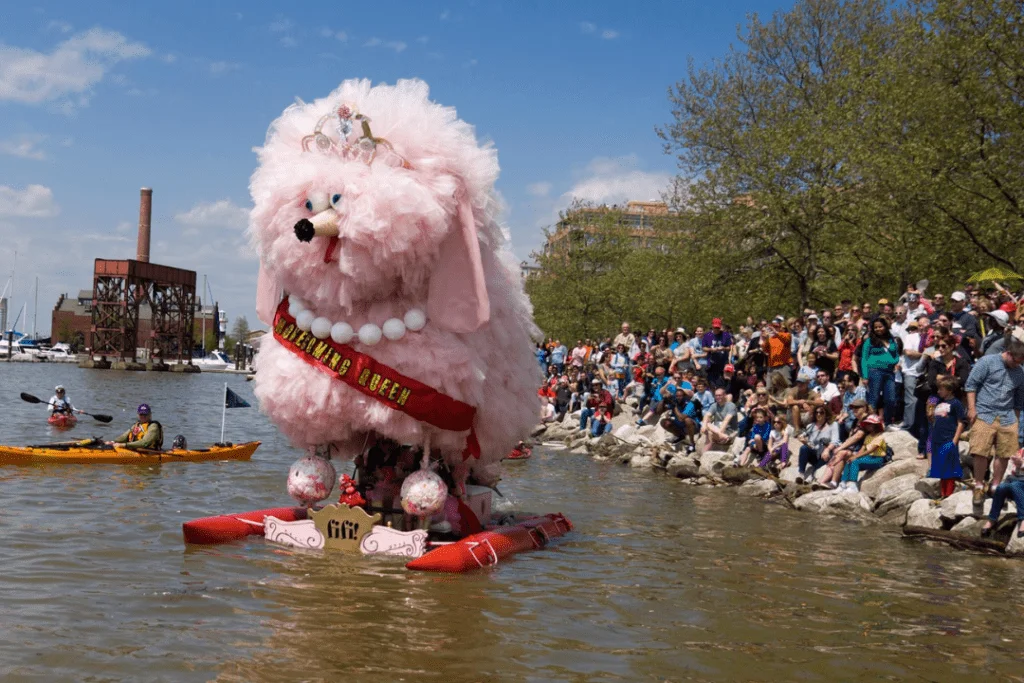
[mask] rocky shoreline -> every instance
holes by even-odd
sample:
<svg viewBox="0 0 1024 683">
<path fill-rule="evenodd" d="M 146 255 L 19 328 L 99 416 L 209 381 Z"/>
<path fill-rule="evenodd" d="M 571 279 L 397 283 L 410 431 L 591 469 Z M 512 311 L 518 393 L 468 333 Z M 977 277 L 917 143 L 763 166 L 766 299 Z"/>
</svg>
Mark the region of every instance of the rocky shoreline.
<svg viewBox="0 0 1024 683">
<path fill-rule="evenodd" d="M 904 430 L 887 433 L 885 438 L 894 451 L 893 461 L 877 471 L 862 474 L 858 491 L 815 490 L 809 485 L 796 483 L 798 471 L 795 461 L 800 445 L 795 439 L 790 442 L 791 466 L 776 475 L 756 467 L 734 467 L 732 463 L 743 447 L 743 439 L 735 439 L 729 450 L 708 450 L 700 439 L 694 453 L 679 452 L 668 443 L 673 437 L 659 425 L 636 427 L 637 416 L 633 406 L 622 403 L 619 414 L 613 417 L 613 433 L 594 438 L 579 429 L 579 412 L 568 414 L 562 422 L 536 426 L 531 436 L 534 443 L 563 446 L 569 453 L 589 455 L 600 460 L 613 460 L 628 467 L 660 471 L 689 485 L 712 487 L 733 487 L 739 495 L 762 498 L 797 510 L 837 516 L 868 524 L 902 527 L 905 537 L 920 537 L 978 551 L 1024 557 L 1024 539 L 1016 536 L 1016 510 L 1012 501 L 1007 501 L 994 534 L 988 539 L 981 539 L 980 531 L 991 508 L 991 499 L 985 499 L 984 516 L 975 516 L 970 488 L 965 487 L 944 500 L 940 500 L 939 480 L 927 478 L 928 462 L 917 459 L 916 439 Z M 959 444 L 965 472 L 971 472 L 966 435 Z"/>
</svg>

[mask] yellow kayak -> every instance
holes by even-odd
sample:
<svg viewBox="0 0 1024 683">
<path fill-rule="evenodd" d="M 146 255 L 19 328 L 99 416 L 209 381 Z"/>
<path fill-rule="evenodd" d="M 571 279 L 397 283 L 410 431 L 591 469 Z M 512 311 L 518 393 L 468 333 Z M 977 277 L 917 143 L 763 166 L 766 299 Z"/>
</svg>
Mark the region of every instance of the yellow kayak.
<svg viewBox="0 0 1024 683">
<path fill-rule="evenodd" d="M 112 447 L 96 445 L 66 445 L 14 447 L 0 445 L 0 465 L 21 465 L 51 463 L 82 464 L 149 464 L 171 462 L 191 462 L 221 460 L 249 460 L 261 442 L 255 441 L 245 443 L 194 450 L 134 451 L 119 447 Z"/>
</svg>

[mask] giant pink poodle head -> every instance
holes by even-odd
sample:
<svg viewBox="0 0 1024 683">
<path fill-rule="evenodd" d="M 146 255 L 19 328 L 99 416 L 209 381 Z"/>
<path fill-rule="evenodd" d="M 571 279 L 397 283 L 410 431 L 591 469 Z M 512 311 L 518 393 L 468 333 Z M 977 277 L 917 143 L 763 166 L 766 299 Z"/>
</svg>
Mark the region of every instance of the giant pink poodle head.
<svg viewBox="0 0 1024 683">
<path fill-rule="evenodd" d="M 432 324 L 463 332 L 476 329 L 489 318 L 489 300 L 482 272 L 479 233 L 472 212 L 489 204 L 499 167 L 494 149 L 477 144 L 472 127 L 457 118 L 454 110 L 429 101 L 427 84 L 415 80 L 371 87 L 369 80 L 350 80 L 322 100 L 290 106 L 272 126 L 265 145 L 259 152 L 260 166 L 252 178 L 253 211 L 250 230 L 261 261 L 258 314 L 269 325 L 281 289 L 302 298 L 317 314 L 330 320 L 346 318 L 380 298 L 424 299 Z"/>
<path fill-rule="evenodd" d="M 349 80 L 324 99 L 291 105 L 271 126 L 252 180 L 251 238 L 261 260 L 256 309 L 262 321 L 270 325 L 284 292 L 298 327 L 317 338 L 343 344 L 476 410 L 473 426 L 484 454 L 479 466 L 499 460 L 536 422 L 538 371 L 529 338 L 537 333 L 517 270 L 497 221 L 493 186 L 498 174 L 496 152 L 476 140 L 472 127 L 457 118 L 454 110 L 429 101 L 427 84 L 412 79 L 373 87 L 367 80 Z M 436 428 L 318 371 L 268 335 L 257 359 L 256 393 L 263 409 L 296 446 L 308 447 L 332 444 L 345 456 L 358 452 L 374 436 L 409 444 L 427 442 L 457 463 L 468 434 Z"/>
</svg>

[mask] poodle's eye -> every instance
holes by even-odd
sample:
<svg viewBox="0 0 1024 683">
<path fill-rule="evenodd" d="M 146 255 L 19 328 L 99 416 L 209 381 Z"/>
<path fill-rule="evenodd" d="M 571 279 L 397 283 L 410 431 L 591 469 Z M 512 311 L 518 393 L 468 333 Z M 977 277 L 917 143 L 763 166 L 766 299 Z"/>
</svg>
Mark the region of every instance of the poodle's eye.
<svg viewBox="0 0 1024 683">
<path fill-rule="evenodd" d="M 336 193 L 332 195 L 330 202 L 332 207 L 336 208 L 340 203 L 342 199 L 342 195 L 340 193 Z"/>
<path fill-rule="evenodd" d="M 314 213 L 318 213 L 327 209 L 329 205 L 327 195 L 323 193 L 310 193 L 307 197 L 304 207 L 309 211 Z"/>
</svg>

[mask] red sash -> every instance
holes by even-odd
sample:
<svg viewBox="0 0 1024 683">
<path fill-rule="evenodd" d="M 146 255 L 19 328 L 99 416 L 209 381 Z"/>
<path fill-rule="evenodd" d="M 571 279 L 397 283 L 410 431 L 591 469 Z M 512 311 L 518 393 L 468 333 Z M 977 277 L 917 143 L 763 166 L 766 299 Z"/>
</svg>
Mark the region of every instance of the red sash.
<svg viewBox="0 0 1024 683">
<path fill-rule="evenodd" d="M 469 431 L 463 458 L 480 457 L 480 448 L 473 426 L 476 411 L 475 407 L 447 396 L 429 386 L 406 376 L 345 344 L 336 343 L 330 338 L 321 340 L 298 328 L 295 319 L 288 313 L 288 301 L 286 297 L 277 308 L 272 335 L 285 347 L 312 366 L 385 405 L 438 428 L 453 431 Z"/>
</svg>

